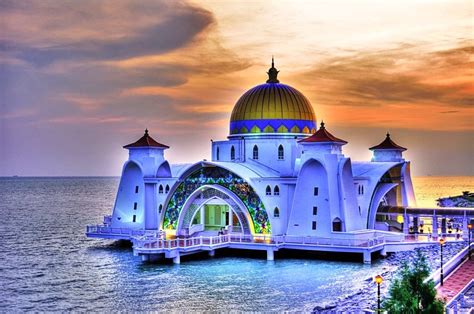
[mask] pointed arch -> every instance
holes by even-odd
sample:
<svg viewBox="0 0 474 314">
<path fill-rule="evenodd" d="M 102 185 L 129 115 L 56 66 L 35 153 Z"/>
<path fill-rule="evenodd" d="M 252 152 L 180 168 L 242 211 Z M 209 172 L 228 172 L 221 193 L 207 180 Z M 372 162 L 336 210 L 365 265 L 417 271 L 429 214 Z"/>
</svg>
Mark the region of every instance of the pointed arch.
<svg viewBox="0 0 474 314">
<path fill-rule="evenodd" d="M 164 161 L 158 168 L 156 175 L 158 177 L 163 178 L 167 177 L 171 177 L 171 169 L 169 164 L 168 161 Z"/>
<path fill-rule="evenodd" d="M 161 214 L 163 207 L 162 203 L 161 205 L 160 203 L 158 211 L 159 213 L 160 214 Z"/>
<path fill-rule="evenodd" d="M 230 152 L 230 158 L 231 160 L 235 160 L 235 148 L 232 144 Z"/>
<path fill-rule="evenodd" d="M 256 145 L 254 145 L 253 150 L 253 158 L 254 160 L 258 160 L 259 158 L 259 153 L 258 146 Z"/>
<path fill-rule="evenodd" d="M 273 214 L 274 218 L 279 218 L 280 216 L 280 212 L 278 207 L 275 207 L 274 210 Z"/>
<path fill-rule="evenodd" d="M 280 190 L 278 185 L 277 184 L 274 188 L 274 193 L 273 194 L 277 196 L 280 195 Z"/>
<path fill-rule="evenodd" d="M 284 160 L 284 149 L 283 145 L 280 144 L 278 148 L 278 160 Z"/>
<path fill-rule="evenodd" d="M 266 190 L 266 194 L 267 196 L 272 194 L 272 190 L 270 186 L 268 185 L 267 184 Z"/>
<path fill-rule="evenodd" d="M 166 194 L 169 193 L 170 189 L 169 185 L 167 184 L 165 188 L 165 192 Z"/>
<path fill-rule="evenodd" d="M 159 194 L 163 194 L 163 185 L 160 184 L 159 187 L 158 192 L 159 190 Z"/>
</svg>

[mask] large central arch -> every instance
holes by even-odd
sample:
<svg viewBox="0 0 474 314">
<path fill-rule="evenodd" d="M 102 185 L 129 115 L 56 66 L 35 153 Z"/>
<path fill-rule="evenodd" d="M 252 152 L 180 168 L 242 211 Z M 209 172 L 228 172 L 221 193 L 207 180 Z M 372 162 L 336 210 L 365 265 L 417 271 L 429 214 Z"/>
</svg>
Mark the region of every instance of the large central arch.
<svg viewBox="0 0 474 314">
<path fill-rule="evenodd" d="M 263 203 L 258 195 L 251 185 L 244 179 L 233 172 L 219 166 L 208 164 L 201 164 L 198 168 L 193 170 L 189 175 L 183 175 L 183 177 L 173 191 L 167 202 L 162 225 L 163 230 L 178 230 L 178 226 L 180 222 L 185 216 L 188 211 L 186 206 L 193 204 L 194 198 L 203 191 L 211 189 L 219 192 L 225 198 L 239 218 L 241 223 L 245 223 L 244 218 L 247 220 L 247 224 L 252 234 L 271 234 L 271 224 Z"/>
<path fill-rule="evenodd" d="M 204 185 L 195 190 L 187 199 L 182 209 L 178 219 L 177 230 L 178 232 L 184 228 L 188 228 L 191 226 L 193 218 L 202 207 L 210 201 L 215 200 L 219 200 L 229 206 L 231 210 L 236 216 L 242 229 L 241 231 L 245 234 L 250 234 L 254 228 L 251 218 L 243 202 L 232 192 L 226 188 L 216 184 L 212 185 Z"/>
</svg>

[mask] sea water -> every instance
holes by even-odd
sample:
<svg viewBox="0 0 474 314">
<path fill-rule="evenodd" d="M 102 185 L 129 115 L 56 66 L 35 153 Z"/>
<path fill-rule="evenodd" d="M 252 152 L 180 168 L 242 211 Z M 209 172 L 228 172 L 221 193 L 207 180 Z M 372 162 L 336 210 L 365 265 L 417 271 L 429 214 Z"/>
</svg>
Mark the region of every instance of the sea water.
<svg viewBox="0 0 474 314">
<path fill-rule="evenodd" d="M 256 257 L 205 257 L 186 260 L 179 266 L 168 263 L 148 264 L 133 256 L 131 249 L 108 240 L 88 239 L 84 236 L 85 225 L 100 223 L 103 216 L 111 213 L 119 178 L 0 178 L 0 312 L 23 311 L 167 311 L 202 310 L 239 311 L 309 311 L 315 307 L 324 305 L 357 291 L 368 279 L 387 268 L 383 260 L 376 261 L 371 265 L 365 265 L 359 262 L 348 262 L 298 258 L 277 259 L 273 262 L 266 261 L 264 256 Z M 441 178 L 414 178 L 415 188 L 422 205 L 435 205 L 435 199 L 442 196 L 459 194 L 463 190 L 474 190 L 474 177 Z"/>
</svg>

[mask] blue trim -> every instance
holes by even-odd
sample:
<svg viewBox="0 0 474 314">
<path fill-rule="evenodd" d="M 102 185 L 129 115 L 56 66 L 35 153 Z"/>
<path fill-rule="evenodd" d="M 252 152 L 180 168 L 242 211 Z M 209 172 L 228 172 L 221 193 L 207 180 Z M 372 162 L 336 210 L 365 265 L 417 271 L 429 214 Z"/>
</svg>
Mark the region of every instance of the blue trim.
<svg viewBox="0 0 474 314">
<path fill-rule="evenodd" d="M 269 125 L 276 131 L 273 133 L 278 133 L 277 129 L 283 124 L 287 128 L 289 133 L 291 133 L 291 129 L 296 125 L 301 131 L 297 133 L 303 133 L 302 131 L 304 127 L 308 127 L 309 130 L 316 129 L 316 121 L 310 120 L 279 119 L 256 119 L 252 120 L 248 120 L 230 121 L 230 134 L 240 134 L 246 132 L 240 132 L 243 127 L 247 128 L 248 132 L 245 133 L 251 133 L 251 129 L 256 126 L 261 129 L 261 133 L 264 133 L 263 129 Z M 237 128 L 237 132 L 233 131 Z"/>
</svg>

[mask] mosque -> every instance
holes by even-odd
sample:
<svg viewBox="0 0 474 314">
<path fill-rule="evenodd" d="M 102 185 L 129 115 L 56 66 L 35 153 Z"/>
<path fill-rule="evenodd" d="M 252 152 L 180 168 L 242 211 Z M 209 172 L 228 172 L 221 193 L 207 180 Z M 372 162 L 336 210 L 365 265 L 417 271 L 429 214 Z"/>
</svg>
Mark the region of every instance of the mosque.
<svg viewBox="0 0 474 314">
<path fill-rule="evenodd" d="M 227 236 L 226 241 L 232 243 L 233 239 L 250 239 L 249 243 L 263 237 L 279 243 L 312 243 L 339 239 L 353 243 L 365 235 L 375 239 L 382 234 L 400 241 L 409 224 L 417 224 L 417 217 L 408 218 L 406 208 L 416 205 L 410 170 L 410 162 L 402 158 L 405 148 L 395 143 L 388 132 L 379 144 L 369 148 L 373 154 L 371 161 L 353 161 L 343 154 L 343 146 L 348 142 L 333 135 L 323 121 L 317 124 L 316 115 L 310 102 L 299 90 L 278 81 L 278 72 L 272 60 L 266 83 L 251 88 L 238 99 L 231 114 L 228 139 L 212 142 L 211 160 L 204 160 L 189 164 L 170 164 L 165 157 L 165 150 L 171 148 L 156 141 L 148 132 L 135 142 L 123 147 L 129 151 L 129 159 L 125 162 L 112 215 L 104 217 L 104 225 L 88 228 L 87 236 L 94 237 L 124 239 L 153 234 L 152 239 L 200 239 L 201 248 L 207 236 L 213 244 L 212 237 Z M 154 252 L 138 250 L 146 246 L 136 244 L 137 255 Z M 162 252 L 167 245 L 147 246 Z"/>
</svg>

